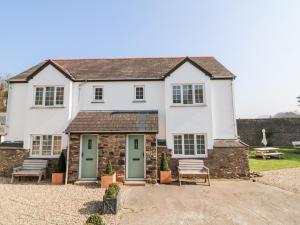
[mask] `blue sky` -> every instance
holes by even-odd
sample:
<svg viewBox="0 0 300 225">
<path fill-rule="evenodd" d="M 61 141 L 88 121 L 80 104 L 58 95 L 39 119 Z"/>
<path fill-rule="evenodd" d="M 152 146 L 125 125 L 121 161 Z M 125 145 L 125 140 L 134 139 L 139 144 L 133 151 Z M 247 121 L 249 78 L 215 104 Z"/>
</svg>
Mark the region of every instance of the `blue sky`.
<svg viewBox="0 0 300 225">
<path fill-rule="evenodd" d="M 54 1 L 16 1 L 0 1 L 0 73 L 4 74 L 8 73 L 14 75 L 44 59 L 59 58 L 132 57 L 165 56 L 214 56 L 237 76 L 235 83 L 235 95 L 237 116 L 242 118 L 273 114 L 277 112 L 299 110 L 295 97 L 300 95 L 300 1 L 264 0 L 253 0 L 249 1 L 235 0 L 204 1 L 198 0 L 183 0 L 104 1 Z"/>
</svg>

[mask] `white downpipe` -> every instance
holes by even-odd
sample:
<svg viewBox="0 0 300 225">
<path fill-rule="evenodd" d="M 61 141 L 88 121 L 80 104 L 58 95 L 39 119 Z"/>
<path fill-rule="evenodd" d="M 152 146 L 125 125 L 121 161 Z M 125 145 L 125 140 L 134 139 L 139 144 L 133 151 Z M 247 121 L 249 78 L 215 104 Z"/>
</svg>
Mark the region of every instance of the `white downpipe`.
<svg viewBox="0 0 300 225">
<path fill-rule="evenodd" d="M 68 176 L 69 166 L 69 155 L 70 147 L 69 142 L 70 138 L 70 134 L 68 133 L 67 148 L 67 158 L 66 169 L 65 184 L 66 185 L 68 180 Z"/>
</svg>

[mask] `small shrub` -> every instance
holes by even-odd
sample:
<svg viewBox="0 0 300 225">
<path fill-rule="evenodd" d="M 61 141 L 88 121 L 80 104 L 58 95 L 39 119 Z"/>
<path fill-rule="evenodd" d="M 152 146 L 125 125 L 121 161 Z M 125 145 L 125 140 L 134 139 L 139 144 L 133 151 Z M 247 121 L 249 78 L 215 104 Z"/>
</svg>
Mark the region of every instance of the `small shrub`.
<svg viewBox="0 0 300 225">
<path fill-rule="evenodd" d="M 59 173 L 65 173 L 66 169 L 66 162 L 65 157 L 63 153 L 64 152 L 61 152 L 58 162 L 55 166 L 54 164 L 53 170 L 54 172 Z"/>
<path fill-rule="evenodd" d="M 165 153 L 162 153 L 161 162 L 160 170 L 163 171 L 169 171 L 168 161 Z"/>
<path fill-rule="evenodd" d="M 108 188 L 113 188 L 115 190 L 116 194 L 118 194 L 120 190 L 120 185 L 119 187 L 118 183 L 113 183 L 111 184 L 110 184 Z"/>
<path fill-rule="evenodd" d="M 109 160 L 106 166 L 105 174 L 110 176 L 113 175 L 114 171 L 113 170 L 112 165 L 110 161 Z"/>
<path fill-rule="evenodd" d="M 105 193 L 103 197 L 103 200 L 108 199 L 112 199 L 116 198 L 117 194 L 115 189 L 111 187 L 109 189 L 108 187 L 105 191 Z"/>
<path fill-rule="evenodd" d="M 105 221 L 101 215 L 97 213 L 96 214 L 92 214 L 91 217 L 90 215 L 86 222 L 86 224 L 99 225 L 106 225 Z"/>
<path fill-rule="evenodd" d="M 90 223 L 86 223 L 83 225 L 95 225 L 91 223 Z"/>
</svg>

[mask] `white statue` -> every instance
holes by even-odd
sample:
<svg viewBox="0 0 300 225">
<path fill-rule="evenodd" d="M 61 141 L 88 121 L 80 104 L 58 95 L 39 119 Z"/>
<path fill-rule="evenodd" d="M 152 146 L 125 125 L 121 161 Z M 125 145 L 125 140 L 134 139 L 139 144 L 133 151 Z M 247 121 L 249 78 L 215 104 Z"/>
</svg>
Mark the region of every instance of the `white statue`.
<svg viewBox="0 0 300 225">
<path fill-rule="evenodd" d="M 267 145 L 267 141 L 265 132 L 267 131 L 264 129 L 262 129 L 262 132 L 263 136 L 262 141 L 261 141 L 264 146 L 266 147 Z"/>
</svg>

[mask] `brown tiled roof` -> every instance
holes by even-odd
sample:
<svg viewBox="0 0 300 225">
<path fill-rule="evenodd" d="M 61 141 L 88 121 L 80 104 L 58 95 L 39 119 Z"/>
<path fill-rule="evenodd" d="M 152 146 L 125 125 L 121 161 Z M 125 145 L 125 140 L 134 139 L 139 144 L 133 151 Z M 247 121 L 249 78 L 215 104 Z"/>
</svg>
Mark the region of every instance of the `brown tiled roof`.
<svg viewBox="0 0 300 225">
<path fill-rule="evenodd" d="M 87 132 L 94 133 L 98 132 L 101 133 L 150 133 L 158 133 L 158 111 L 83 111 L 78 113 L 71 123 L 69 125 L 65 131 L 67 133 L 83 133 Z"/>
<path fill-rule="evenodd" d="M 190 62 L 213 79 L 231 79 L 235 76 L 213 57 L 170 57 L 168 58 L 135 58 L 107 59 L 103 58 L 95 59 L 54 59 L 45 61 L 29 69 L 10 79 L 10 82 L 26 82 L 31 78 L 39 71 L 49 64 L 51 64 L 61 71 L 67 77 L 75 81 L 86 81 L 93 80 L 97 81 L 124 80 L 162 80 L 182 64 L 186 61 Z"/>
</svg>

